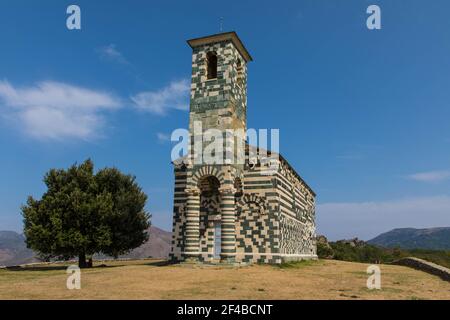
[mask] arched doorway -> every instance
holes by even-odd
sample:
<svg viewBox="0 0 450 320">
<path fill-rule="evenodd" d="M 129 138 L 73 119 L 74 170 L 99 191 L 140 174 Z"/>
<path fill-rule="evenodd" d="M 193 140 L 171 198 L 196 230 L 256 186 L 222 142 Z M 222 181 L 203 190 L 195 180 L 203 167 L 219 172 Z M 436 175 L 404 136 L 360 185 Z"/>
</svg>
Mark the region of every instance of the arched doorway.
<svg viewBox="0 0 450 320">
<path fill-rule="evenodd" d="M 213 258 L 216 259 L 220 259 L 221 249 L 221 221 L 215 221 L 213 222 L 214 226 L 214 233 L 213 252 Z"/>
<path fill-rule="evenodd" d="M 198 183 L 198 187 L 200 191 L 200 251 L 210 259 L 220 259 L 221 249 L 221 236 L 222 230 L 220 206 L 220 194 L 219 190 L 220 186 L 220 182 L 218 178 L 212 175 L 208 175 L 200 178 Z"/>
</svg>

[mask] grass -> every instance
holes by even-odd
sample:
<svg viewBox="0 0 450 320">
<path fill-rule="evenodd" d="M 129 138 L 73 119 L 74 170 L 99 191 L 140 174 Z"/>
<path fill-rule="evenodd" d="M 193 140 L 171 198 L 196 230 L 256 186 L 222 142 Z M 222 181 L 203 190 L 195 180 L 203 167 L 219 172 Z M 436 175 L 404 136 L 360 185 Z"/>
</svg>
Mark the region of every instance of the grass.
<svg viewBox="0 0 450 320">
<path fill-rule="evenodd" d="M 283 263 L 275 266 L 282 269 L 296 269 L 303 268 L 309 266 L 320 265 L 322 262 L 322 260 L 301 260 L 303 261 L 287 262 Z"/>
<path fill-rule="evenodd" d="M 368 264 L 330 260 L 306 261 L 284 264 L 280 266 L 254 265 L 238 268 L 210 266 L 166 265 L 154 260 L 125 261 L 107 262 L 107 267 L 97 267 L 82 270 L 81 279 L 81 290 L 67 290 L 66 285 L 67 276 L 65 263 L 48 266 L 38 266 L 13 270 L 0 270 L 0 299 L 406 299 L 450 299 L 450 283 L 432 275 L 402 266 L 380 265 L 382 273 L 382 290 L 367 290 L 366 285 L 367 276 L 366 271 Z"/>
</svg>

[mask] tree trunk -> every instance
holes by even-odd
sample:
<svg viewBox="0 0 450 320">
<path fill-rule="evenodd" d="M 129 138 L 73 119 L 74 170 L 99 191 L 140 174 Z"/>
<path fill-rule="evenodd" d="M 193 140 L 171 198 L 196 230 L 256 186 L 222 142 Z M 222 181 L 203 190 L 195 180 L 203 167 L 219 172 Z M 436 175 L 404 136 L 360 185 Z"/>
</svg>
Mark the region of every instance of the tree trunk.
<svg viewBox="0 0 450 320">
<path fill-rule="evenodd" d="M 88 268 L 92 268 L 93 266 L 93 259 L 91 255 L 88 260 L 87 265 Z"/>
<path fill-rule="evenodd" d="M 86 268 L 87 266 L 86 257 L 85 253 L 80 253 L 79 256 L 79 263 L 78 261 L 79 268 Z"/>
</svg>

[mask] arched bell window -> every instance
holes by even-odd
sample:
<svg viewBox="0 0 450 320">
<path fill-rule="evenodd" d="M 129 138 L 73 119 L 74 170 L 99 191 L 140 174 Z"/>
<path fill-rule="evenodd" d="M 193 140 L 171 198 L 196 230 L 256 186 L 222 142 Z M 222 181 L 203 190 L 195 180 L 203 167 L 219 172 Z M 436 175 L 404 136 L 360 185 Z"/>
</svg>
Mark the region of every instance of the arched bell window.
<svg viewBox="0 0 450 320">
<path fill-rule="evenodd" d="M 213 79 L 217 78 L 217 57 L 216 53 L 212 52 L 208 52 L 207 57 L 207 79 Z"/>
<path fill-rule="evenodd" d="M 238 86 L 242 87 L 243 85 L 244 77 L 244 73 L 242 64 L 239 58 L 236 63 L 237 78 L 237 82 Z"/>
</svg>

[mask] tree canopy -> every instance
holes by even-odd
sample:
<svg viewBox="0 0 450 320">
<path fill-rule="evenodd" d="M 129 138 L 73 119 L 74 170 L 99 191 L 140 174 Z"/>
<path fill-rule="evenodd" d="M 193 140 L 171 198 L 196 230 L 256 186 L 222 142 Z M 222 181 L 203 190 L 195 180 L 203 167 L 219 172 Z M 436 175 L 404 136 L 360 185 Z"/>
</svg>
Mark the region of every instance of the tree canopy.
<svg viewBox="0 0 450 320">
<path fill-rule="evenodd" d="M 27 204 L 22 207 L 22 213 L 24 220 L 24 233 L 26 237 L 27 246 L 47 258 L 57 257 L 65 259 L 75 257 L 79 257 L 79 267 L 87 267 L 86 256 L 90 256 L 96 253 L 101 253 L 115 257 L 125 253 L 139 246 L 148 240 L 147 230 L 150 225 L 150 216 L 144 209 L 147 199 L 146 195 L 137 183 L 134 176 L 122 174 L 117 168 L 104 168 L 94 174 L 94 163 L 89 159 L 79 165 L 75 164 L 66 170 L 62 169 L 52 169 L 45 175 L 44 180 L 47 190 L 39 201 L 28 196 Z"/>
</svg>

